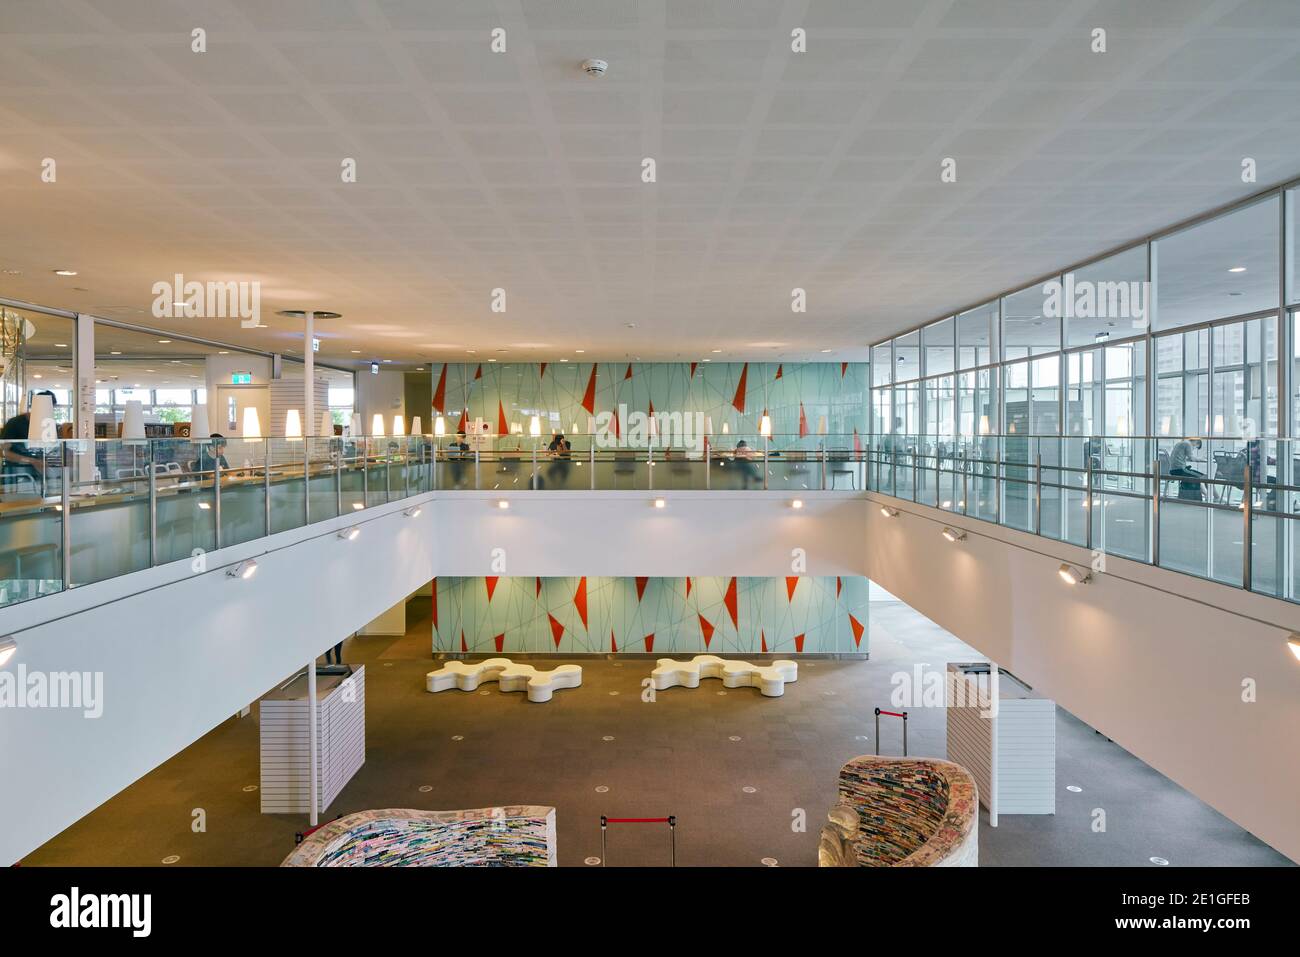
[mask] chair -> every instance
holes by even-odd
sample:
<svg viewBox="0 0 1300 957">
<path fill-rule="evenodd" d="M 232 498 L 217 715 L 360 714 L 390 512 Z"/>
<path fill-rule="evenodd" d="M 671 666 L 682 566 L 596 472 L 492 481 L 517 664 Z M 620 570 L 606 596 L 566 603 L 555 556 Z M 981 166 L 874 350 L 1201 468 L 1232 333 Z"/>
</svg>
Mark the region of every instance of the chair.
<svg viewBox="0 0 1300 957">
<path fill-rule="evenodd" d="M 1215 464 L 1214 479 L 1227 484 L 1217 486 L 1214 492 L 1215 500 L 1231 505 L 1231 492 L 1234 487 L 1241 491 L 1244 499 L 1244 482 L 1247 459 L 1246 452 L 1222 452 L 1214 452 L 1213 459 Z"/>
<path fill-rule="evenodd" d="M 1166 488 L 1174 481 L 1170 476 L 1170 461 L 1168 452 L 1163 450 L 1157 452 L 1158 468 L 1160 477 L 1159 486 L 1159 496 L 1163 499 L 1166 495 Z"/>
<path fill-rule="evenodd" d="M 847 475 L 852 489 L 856 490 L 856 483 L 857 473 L 849 459 L 849 453 L 845 451 L 833 451 L 827 453 L 828 467 L 831 483 L 831 490 L 835 489 L 838 476 Z"/>
</svg>

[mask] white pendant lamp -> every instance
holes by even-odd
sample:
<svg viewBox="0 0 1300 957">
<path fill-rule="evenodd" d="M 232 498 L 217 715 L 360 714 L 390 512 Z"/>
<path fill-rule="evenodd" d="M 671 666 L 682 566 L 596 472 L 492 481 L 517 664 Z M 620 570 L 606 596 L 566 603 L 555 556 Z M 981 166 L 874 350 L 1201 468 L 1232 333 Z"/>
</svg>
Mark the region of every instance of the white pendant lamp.
<svg viewBox="0 0 1300 957">
<path fill-rule="evenodd" d="M 446 433 L 446 427 L 444 418 L 442 415 L 438 415 L 434 421 L 434 435 L 437 437 L 443 437 Z"/>
<path fill-rule="evenodd" d="M 392 435 L 396 437 L 405 435 L 404 415 L 400 414 L 394 414 L 392 421 Z"/>
<path fill-rule="evenodd" d="M 705 435 L 709 435 L 713 434 L 713 424 L 711 416 L 705 416 L 704 431 Z"/>
<path fill-rule="evenodd" d="M 207 438 L 211 433 L 208 415 L 208 410 L 206 404 L 198 404 L 193 407 L 191 421 L 191 430 L 190 434 L 192 439 L 200 439 Z"/>
<path fill-rule="evenodd" d="M 241 434 L 243 439 L 261 439 L 262 435 L 258 411 L 256 407 L 248 406 L 243 411 L 243 420 Z"/>
<path fill-rule="evenodd" d="M 722 426 L 722 434 L 729 434 L 729 422 L 724 422 Z"/>
<path fill-rule="evenodd" d="M 410 434 L 413 436 L 423 436 L 422 426 L 423 424 L 420 416 L 416 416 L 411 420 Z"/>
<path fill-rule="evenodd" d="M 319 432 L 319 436 L 333 436 L 334 432 L 333 418 L 331 413 L 327 410 L 321 412 Z"/>
<path fill-rule="evenodd" d="M 47 435 L 57 436 L 57 430 L 54 425 L 53 399 L 48 395 L 36 394 L 31 397 L 28 426 L 28 441 L 33 442 L 41 442 L 46 441 Z M 143 425 L 141 424 L 139 437 L 143 438 Z"/>
<path fill-rule="evenodd" d="M 770 438 L 772 434 L 772 424 L 770 416 L 765 414 L 760 418 L 760 435 L 765 438 Z"/>
<path fill-rule="evenodd" d="M 300 415 L 298 409 L 288 409 L 286 414 L 284 434 L 286 439 L 301 439 L 303 436 Z"/>
<path fill-rule="evenodd" d="M 128 400 L 125 404 L 123 418 L 122 439 L 145 439 L 145 434 L 142 405 L 141 400 Z"/>
<path fill-rule="evenodd" d="M 533 415 L 530 420 L 529 431 L 530 436 L 535 438 L 540 437 L 541 433 L 540 417 L 537 415 Z"/>
<path fill-rule="evenodd" d="M 989 434 L 990 430 L 989 417 L 985 414 L 980 416 L 979 434 L 984 435 Z"/>
<path fill-rule="evenodd" d="M 372 415 L 372 425 L 371 434 L 376 437 L 383 437 L 385 434 L 385 430 L 383 416 L 379 412 Z"/>
</svg>

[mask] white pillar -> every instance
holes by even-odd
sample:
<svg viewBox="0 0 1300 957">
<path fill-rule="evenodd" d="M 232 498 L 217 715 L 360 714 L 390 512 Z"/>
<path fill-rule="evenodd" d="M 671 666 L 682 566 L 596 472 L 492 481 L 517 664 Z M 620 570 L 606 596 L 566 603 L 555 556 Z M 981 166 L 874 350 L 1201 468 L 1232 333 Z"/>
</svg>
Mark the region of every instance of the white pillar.
<svg viewBox="0 0 1300 957">
<path fill-rule="evenodd" d="M 309 823 L 314 828 L 318 822 L 318 741 L 316 659 L 309 661 L 307 668 L 308 684 L 309 759 L 309 798 L 310 802 Z"/>
<path fill-rule="evenodd" d="M 304 351 L 304 400 L 305 422 L 303 432 L 304 436 L 309 436 L 318 426 L 316 419 L 314 405 L 314 311 L 308 309 L 305 313 Z"/>
</svg>

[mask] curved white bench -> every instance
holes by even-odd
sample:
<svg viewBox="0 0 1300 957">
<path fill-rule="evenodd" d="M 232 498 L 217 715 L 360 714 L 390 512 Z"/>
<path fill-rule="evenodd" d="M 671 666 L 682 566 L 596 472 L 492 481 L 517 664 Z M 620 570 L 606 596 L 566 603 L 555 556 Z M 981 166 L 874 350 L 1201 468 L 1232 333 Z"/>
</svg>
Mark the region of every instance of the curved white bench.
<svg viewBox="0 0 1300 957">
<path fill-rule="evenodd" d="M 726 688 L 757 687 L 765 697 L 783 696 L 785 683 L 797 681 L 797 662 L 790 660 L 778 660 L 769 665 L 757 665 L 742 661 L 728 660 L 708 654 L 696 656 L 688 662 L 681 662 L 671 659 L 658 659 L 651 676 L 654 689 L 661 690 L 677 686 L 698 688 L 701 678 L 720 678 Z"/>
<path fill-rule="evenodd" d="M 430 694 L 454 688 L 464 691 L 475 691 L 481 683 L 496 681 L 501 692 L 526 691 L 529 702 L 545 702 L 551 700 L 554 690 L 579 687 L 582 680 L 581 666 L 570 664 L 561 665 L 550 671 L 542 671 L 529 664 L 517 664 L 506 658 L 493 658 L 478 662 L 449 661 L 443 668 L 428 673 L 426 677 L 426 689 Z"/>
</svg>

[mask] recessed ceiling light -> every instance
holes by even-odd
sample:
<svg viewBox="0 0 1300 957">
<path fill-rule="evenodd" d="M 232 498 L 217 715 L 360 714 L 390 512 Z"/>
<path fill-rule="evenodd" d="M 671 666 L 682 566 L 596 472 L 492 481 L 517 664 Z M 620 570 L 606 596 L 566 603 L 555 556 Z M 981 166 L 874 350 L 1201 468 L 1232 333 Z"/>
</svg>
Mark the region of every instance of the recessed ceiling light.
<svg viewBox="0 0 1300 957">
<path fill-rule="evenodd" d="M 707 358 L 703 358 L 701 361 L 706 363 L 711 362 L 711 359 Z"/>
<path fill-rule="evenodd" d="M 1228 269 L 1228 272 L 1233 273 L 1242 273 L 1247 271 L 1247 267 L 1241 266 L 1235 266 Z"/>
<path fill-rule="evenodd" d="M 719 354 L 723 351 L 720 349 L 714 349 L 711 351 L 715 354 Z"/>
<path fill-rule="evenodd" d="M 159 339 L 156 341 L 160 344 L 169 344 L 173 341 L 169 339 Z"/>
<path fill-rule="evenodd" d="M 33 378 L 38 380 L 43 378 L 42 374 L 37 373 L 33 374 Z"/>
<path fill-rule="evenodd" d="M 229 350 L 218 350 L 218 354 L 223 355 L 225 355 L 229 354 Z"/>
<path fill-rule="evenodd" d="M 582 349 L 578 349 L 574 351 L 576 352 L 574 353 L 580 354 L 584 354 L 586 350 Z"/>
<path fill-rule="evenodd" d="M 111 351 L 110 355 L 122 355 L 121 351 Z"/>
<path fill-rule="evenodd" d="M 57 343 L 54 345 L 58 348 L 68 348 L 67 344 L 63 343 Z"/>
<path fill-rule="evenodd" d="M 63 277 L 72 277 L 79 274 L 74 270 L 64 269 L 57 269 L 53 270 L 54 274 Z"/>
<path fill-rule="evenodd" d="M 821 352 L 824 353 L 829 353 L 833 350 L 829 349 L 822 349 Z"/>
<path fill-rule="evenodd" d="M 562 363 L 567 363 L 569 360 L 566 358 L 561 358 L 559 361 Z M 488 360 L 491 361 L 497 361 L 495 360 Z"/>
<path fill-rule="evenodd" d="M 361 350 L 357 349 L 353 349 L 350 351 L 354 354 L 360 354 Z"/>
</svg>

